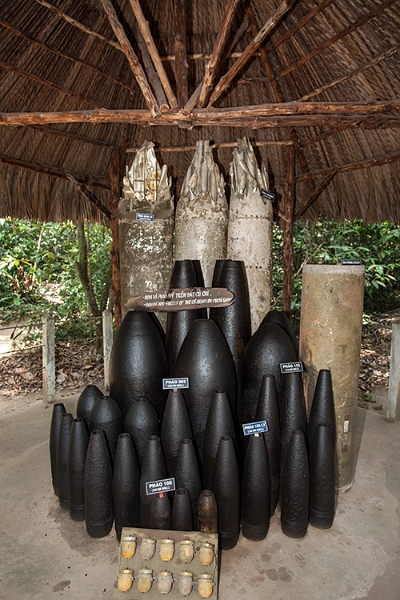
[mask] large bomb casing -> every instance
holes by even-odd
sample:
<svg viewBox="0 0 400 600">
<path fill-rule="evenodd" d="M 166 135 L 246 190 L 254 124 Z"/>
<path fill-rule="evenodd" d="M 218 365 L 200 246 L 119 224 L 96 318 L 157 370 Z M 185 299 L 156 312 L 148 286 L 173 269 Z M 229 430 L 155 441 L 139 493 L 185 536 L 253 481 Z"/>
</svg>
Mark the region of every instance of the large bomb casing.
<svg viewBox="0 0 400 600">
<path fill-rule="evenodd" d="M 121 433 L 118 439 L 115 456 L 112 485 L 113 491 L 113 502 L 116 534 L 118 539 L 120 539 L 123 527 L 140 527 L 140 472 L 135 449 L 133 445 L 132 439 L 129 433 Z"/>
<path fill-rule="evenodd" d="M 352 265 L 306 265 L 303 270 L 300 333 L 300 359 L 304 362 L 305 370 L 303 378 L 306 398 L 309 407 L 313 397 L 318 374 L 321 369 L 329 369 L 331 373 L 336 419 L 336 455 L 338 468 L 336 485 L 338 489 L 345 490 L 351 487 L 354 477 L 359 373 L 361 342 L 364 284 L 364 267 Z"/>
<path fill-rule="evenodd" d="M 227 251 L 227 258 L 244 261 L 248 280 L 251 312 L 252 332 L 256 331 L 262 319 L 270 307 L 272 287 L 272 224 L 273 214 L 271 202 L 265 201 L 260 194 L 261 189 L 267 192 L 269 188 L 267 171 L 263 168 L 260 172 L 251 144 L 245 138 L 238 140 L 238 146 L 233 153 L 233 160 L 230 167 L 231 181 Z"/>
<path fill-rule="evenodd" d="M 49 447 L 51 468 L 52 482 L 54 492 L 57 496 L 59 495 L 58 482 L 57 452 L 60 426 L 62 417 L 66 412 L 65 405 L 62 403 L 55 403 L 53 407 L 50 430 Z"/>
<path fill-rule="evenodd" d="M 93 430 L 90 436 L 85 466 L 84 477 L 85 519 L 87 532 L 91 537 L 98 538 L 108 535 L 112 527 L 113 521 L 112 486 L 112 469 L 110 455 L 105 436 L 102 430 Z"/>
<path fill-rule="evenodd" d="M 160 167 L 155 156 L 153 143 L 146 141 L 138 151 L 132 165 L 123 180 L 123 198 L 120 203 L 118 214 L 119 219 L 121 288 L 121 301 L 123 315 L 126 311 L 125 304 L 129 297 L 168 288 L 173 264 L 174 204 L 170 189 L 171 184 L 167 177 L 167 166 Z"/>
<path fill-rule="evenodd" d="M 71 518 L 76 521 L 83 521 L 85 518 L 84 505 L 84 474 L 87 450 L 89 441 L 89 433 L 84 419 L 80 418 L 73 419 L 71 430 L 68 451 L 67 466 L 69 509 Z"/>
<path fill-rule="evenodd" d="M 197 149 L 190 165 L 183 184 L 180 198 L 176 208 L 175 235 L 175 260 L 191 259 L 200 261 L 204 277 L 205 287 L 211 286 L 215 260 L 226 258 L 226 248 L 228 217 L 228 207 L 225 195 L 223 177 L 213 159 L 212 150 L 208 141 L 197 141 Z"/>
</svg>

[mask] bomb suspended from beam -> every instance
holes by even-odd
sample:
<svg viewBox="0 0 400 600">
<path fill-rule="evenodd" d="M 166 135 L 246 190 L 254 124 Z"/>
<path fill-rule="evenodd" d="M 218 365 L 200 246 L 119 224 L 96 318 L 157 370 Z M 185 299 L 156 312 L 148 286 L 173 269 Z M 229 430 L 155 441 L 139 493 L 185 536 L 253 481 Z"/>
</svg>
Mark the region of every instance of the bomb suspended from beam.
<svg viewBox="0 0 400 600">
<path fill-rule="evenodd" d="M 252 328 L 252 333 L 256 331 L 261 321 L 270 308 L 272 281 L 272 224 L 273 214 L 271 202 L 265 198 L 269 189 L 268 175 L 263 164 L 260 170 L 251 144 L 244 138 L 238 140 L 238 145 L 233 152 L 233 160 L 230 167 L 231 187 L 227 249 L 227 258 L 234 260 L 243 260 L 245 264 L 249 290 Z"/>
<path fill-rule="evenodd" d="M 153 143 L 145 141 L 137 153 L 131 167 L 123 179 L 123 198 L 120 203 L 118 212 L 120 236 L 121 294 L 121 299 L 123 315 L 127 311 L 125 304 L 129 297 L 146 292 L 151 292 L 169 287 L 173 263 L 174 204 L 170 189 L 171 183 L 167 176 L 167 166 L 160 167 L 155 155 Z"/>
<path fill-rule="evenodd" d="M 206 288 L 211 286 L 215 261 L 226 258 L 226 247 L 228 219 L 228 207 L 224 189 L 224 182 L 223 177 L 213 159 L 211 147 L 208 140 L 197 141 L 197 149 L 187 173 L 182 187 L 181 196 L 177 204 L 175 232 L 175 260 L 200 260 Z"/>
</svg>

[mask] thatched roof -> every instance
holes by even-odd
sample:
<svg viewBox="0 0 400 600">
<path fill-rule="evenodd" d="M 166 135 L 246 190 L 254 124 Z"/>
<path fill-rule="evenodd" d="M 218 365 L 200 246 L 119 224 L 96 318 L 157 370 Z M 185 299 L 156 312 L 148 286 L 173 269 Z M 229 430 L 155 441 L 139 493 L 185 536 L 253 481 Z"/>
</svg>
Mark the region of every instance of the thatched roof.
<svg viewBox="0 0 400 600">
<path fill-rule="evenodd" d="M 233 143 L 244 135 L 256 144 L 259 159 L 268 160 L 271 179 L 280 199 L 290 169 L 288 148 L 294 148 L 296 184 L 296 214 L 312 218 L 322 215 L 332 218 L 363 218 L 366 222 L 389 220 L 400 224 L 400 53 L 400 0 L 355 0 L 246 0 L 0 0 L 0 183 L 0 215 L 55 220 L 104 217 L 66 176 L 70 174 L 110 210 L 110 160 L 115 148 L 130 165 L 134 155 L 124 150 L 138 148 L 146 139 L 154 141 L 160 162 L 167 165 L 178 190 L 193 154 L 192 148 L 198 139 L 210 139 L 216 144 L 215 156 L 224 174 L 228 175 Z M 154 55 L 148 70 L 144 67 L 143 40 L 138 33 L 138 21 L 132 8 L 140 6 L 144 14 L 140 28 L 146 39 L 146 21 L 167 79 L 154 73 Z M 210 87 L 204 88 L 198 100 L 181 111 L 201 82 L 208 64 L 216 67 L 206 70 Z M 244 52 L 263 25 L 268 32 L 246 62 Z M 244 64 L 232 78 L 224 76 L 238 60 Z M 276 24 L 269 21 L 271 15 L 276 15 Z"/>
</svg>

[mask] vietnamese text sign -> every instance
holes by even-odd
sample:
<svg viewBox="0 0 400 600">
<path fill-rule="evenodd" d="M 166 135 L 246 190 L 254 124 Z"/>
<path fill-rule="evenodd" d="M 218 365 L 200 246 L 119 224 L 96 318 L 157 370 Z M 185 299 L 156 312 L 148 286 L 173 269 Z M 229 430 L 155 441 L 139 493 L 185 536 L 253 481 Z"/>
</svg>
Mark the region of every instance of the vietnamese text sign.
<svg viewBox="0 0 400 600">
<path fill-rule="evenodd" d="M 234 301 L 234 294 L 226 288 L 212 288 L 195 287 L 191 288 L 178 288 L 151 292 L 130 298 L 125 305 L 129 309 L 136 309 L 154 312 L 167 312 L 212 307 L 222 307 L 229 306 Z"/>
<path fill-rule="evenodd" d="M 160 480 L 156 481 L 146 482 L 146 495 L 152 495 L 157 493 L 175 491 L 175 478 L 167 478 L 169 479 Z"/>
</svg>

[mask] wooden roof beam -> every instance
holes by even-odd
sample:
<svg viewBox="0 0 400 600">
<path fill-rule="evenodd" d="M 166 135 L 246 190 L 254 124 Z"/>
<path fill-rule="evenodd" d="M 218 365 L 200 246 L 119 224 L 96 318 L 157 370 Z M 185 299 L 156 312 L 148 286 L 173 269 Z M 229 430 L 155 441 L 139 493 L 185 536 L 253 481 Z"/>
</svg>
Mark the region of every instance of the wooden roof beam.
<svg viewBox="0 0 400 600">
<path fill-rule="evenodd" d="M 336 174 L 342 172 L 367 168 L 378 166 L 383 166 L 383 165 L 395 162 L 400 161 L 400 152 L 395 152 L 382 155 L 361 161 L 334 166 L 310 172 L 313 177 L 329 176 L 332 173 Z M 300 182 L 305 180 L 307 174 L 303 174 L 296 177 L 296 181 Z"/>
<path fill-rule="evenodd" d="M 223 92 L 223 91 L 229 87 L 234 78 L 252 56 L 266 37 L 276 26 L 286 13 L 292 6 L 296 0 L 284 0 L 262 27 L 244 51 L 241 56 L 223 77 L 222 76 L 211 95 L 209 102 L 209 106 L 213 104 Z"/>
<path fill-rule="evenodd" d="M 74 134 L 70 132 L 58 129 L 54 129 L 46 126 L 36 125 L 32 125 L 31 128 L 49 135 L 53 135 L 63 137 L 79 142 L 95 145 L 103 147 L 114 147 L 114 144 L 101 140 L 95 138 L 91 138 L 77 134 Z"/>
<path fill-rule="evenodd" d="M 162 113 L 167 112 L 170 108 L 165 92 L 150 56 L 147 45 L 137 25 L 135 28 L 135 34 L 139 49 L 140 49 L 142 61 L 148 80 L 153 90 Z"/>
<path fill-rule="evenodd" d="M 184 107 L 188 102 L 189 97 L 188 90 L 188 70 L 187 47 L 186 13 L 186 0 L 174 0 L 175 24 L 175 76 L 177 88 L 177 99 L 179 107 Z"/>
<path fill-rule="evenodd" d="M 94 194 L 93 194 L 71 174 L 67 172 L 66 177 L 78 190 L 78 191 L 108 219 L 111 220 L 111 214 L 109 210 L 103 206 L 103 205 Z"/>
<path fill-rule="evenodd" d="M 161 61 L 159 53 L 153 39 L 148 23 L 145 18 L 142 9 L 138 0 L 129 0 L 132 9 L 135 15 L 140 32 L 145 42 L 164 91 L 172 108 L 177 107 L 177 100 L 171 86 L 163 65 Z"/>
<path fill-rule="evenodd" d="M 132 71 L 141 90 L 145 99 L 147 105 L 153 117 L 161 115 L 160 108 L 151 88 L 141 65 L 136 54 L 133 49 L 119 20 L 116 12 L 110 0 L 101 0 L 104 10 L 112 28 L 126 56 Z"/>
</svg>

